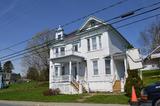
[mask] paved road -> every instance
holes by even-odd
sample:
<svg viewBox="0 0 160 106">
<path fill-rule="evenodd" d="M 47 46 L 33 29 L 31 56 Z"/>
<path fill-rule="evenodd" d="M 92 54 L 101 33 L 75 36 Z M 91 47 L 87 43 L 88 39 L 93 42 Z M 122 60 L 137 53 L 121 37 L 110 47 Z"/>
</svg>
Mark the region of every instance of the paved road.
<svg viewBox="0 0 160 106">
<path fill-rule="evenodd" d="M 0 101 L 0 106 L 128 106 L 130 105 L 125 105 L 113 104 L 115 105 L 111 104 L 91 104 L 77 103 L 51 103 L 37 102 L 30 102 L 16 101 Z"/>
</svg>

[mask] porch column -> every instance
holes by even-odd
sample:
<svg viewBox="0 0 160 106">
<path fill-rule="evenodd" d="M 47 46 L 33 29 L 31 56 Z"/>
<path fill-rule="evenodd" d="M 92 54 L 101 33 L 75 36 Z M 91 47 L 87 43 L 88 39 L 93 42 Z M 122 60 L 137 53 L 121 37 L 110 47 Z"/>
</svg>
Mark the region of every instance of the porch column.
<svg viewBox="0 0 160 106">
<path fill-rule="evenodd" d="M 114 64 L 113 56 L 111 56 L 110 61 L 110 65 L 111 75 L 115 75 Z"/>
<path fill-rule="evenodd" d="M 124 58 L 124 62 L 125 74 L 126 79 L 128 77 L 127 68 L 127 60 L 128 59 Z"/>
<path fill-rule="evenodd" d="M 59 64 L 58 69 L 58 76 L 61 76 L 61 64 Z"/>
<path fill-rule="evenodd" d="M 76 66 L 77 70 L 76 80 L 79 81 L 79 62 L 76 62 Z"/>
<path fill-rule="evenodd" d="M 54 69 L 55 66 L 53 62 L 51 61 L 50 60 L 50 64 L 49 75 L 49 88 L 52 89 L 53 87 L 53 80 L 55 79 L 53 79 L 55 71 L 55 67 Z"/>
<path fill-rule="evenodd" d="M 71 81 L 72 69 L 72 61 L 70 59 L 69 64 L 69 81 Z"/>
</svg>

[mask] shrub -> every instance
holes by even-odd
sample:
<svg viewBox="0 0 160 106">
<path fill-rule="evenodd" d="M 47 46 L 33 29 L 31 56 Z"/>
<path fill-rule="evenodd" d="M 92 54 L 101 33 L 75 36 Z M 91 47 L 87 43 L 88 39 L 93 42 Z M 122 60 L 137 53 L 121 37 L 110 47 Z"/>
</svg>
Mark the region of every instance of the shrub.
<svg viewBox="0 0 160 106">
<path fill-rule="evenodd" d="M 143 82 L 139 76 L 138 74 L 138 70 L 128 70 L 128 79 L 127 77 L 125 87 L 125 91 L 127 95 L 127 96 L 131 96 L 132 90 L 132 86 L 134 86 L 137 96 L 139 97 L 140 95 L 141 90 L 143 86 Z"/>
<path fill-rule="evenodd" d="M 60 89 L 58 88 L 54 89 L 50 89 L 43 92 L 44 97 L 45 96 L 49 96 L 56 95 L 60 94 Z"/>
</svg>

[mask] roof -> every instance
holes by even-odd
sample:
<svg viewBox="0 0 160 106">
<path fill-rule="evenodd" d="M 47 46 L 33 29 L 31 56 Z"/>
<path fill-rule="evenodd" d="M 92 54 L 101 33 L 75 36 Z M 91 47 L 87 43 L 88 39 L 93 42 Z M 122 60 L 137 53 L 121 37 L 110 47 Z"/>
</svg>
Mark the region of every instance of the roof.
<svg viewBox="0 0 160 106">
<path fill-rule="evenodd" d="M 89 21 L 94 20 L 99 23 L 102 23 L 99 25 L 103 25 L 106 26 L 107 25 L 111 28 L 117 33 L 119 34 L 117 35 L 121 35 L 119 36 L 129 44 L 132 45 L 127 41 L 129 40 L 126 40 L 124 36 L 118 31 L 110 24 L 106 23 L 106 22 L 95 17 L 92 16 L 88 18 L 80 28 L 80 29 L 75 30 L 68 34 L 65 34 L 64 37 L 64 41 L 70 41 L 76 39 L 78 37 L 78 33 L 81 33 L 83 30 L 83 28 L 84 30 Z"/>
<path fill-rule="evenodd" d="M 147 55 L 145 59 L 152 57 L 150 56 L 154 54 L 159 54 L 160 52 L 160 45 L 158 46 L 152 51 Z"/>
</svg>

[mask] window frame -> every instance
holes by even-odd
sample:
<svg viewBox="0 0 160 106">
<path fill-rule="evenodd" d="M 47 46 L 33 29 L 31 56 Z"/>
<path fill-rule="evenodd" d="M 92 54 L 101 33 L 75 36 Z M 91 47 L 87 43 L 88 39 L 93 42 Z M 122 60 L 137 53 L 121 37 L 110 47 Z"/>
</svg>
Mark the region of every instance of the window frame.
<svg viewBox="0 0 160 106">
<path fill-rule="evenodd" d="M 92 60 L 93 70 L 93 75 L 99 75 L 98 62 L 98 60 Z"/>
<path fill-rule="evenodd" d="M 88 38 L 87 41 L 87 50 L 90 51 L 91 51 L 90 38 Z"/>
<path fill-rule="evenodd" d="M 55 76 L 58 76 L 58 66 L 53 67 L 55 68 Z"/>
<path fill-rule="evenodd" d="M 57 48 L 59 47 L 55 48 L 55 53 L 58 54 L 59 52 L 59 48 Z"/>
<path fill-rule="evenodd" d="M 106 75 L 110 75 L 111 73 L 111 59 L 105 59 L 105 73 Z M 108 63 L 110 64 L 107 64 Z"/>
<path fill-rule="evenodd" d="M 97 50 L 97 36 L 95 36 L 91 38 L 92 40 L 92 50 Z"/>
<path fill-rule="evenodd" d="M 57 37 L 58 40 L 60 40 L 62 36 L 60 35 L 62 34 L 58 34 Z"/>
<path fill-rule="evenodd" d="M 99 45 L 99 49 L 103 48 L 102 47 L 102 37 L 100 36 L 98 36 Z"/>
</svg>

